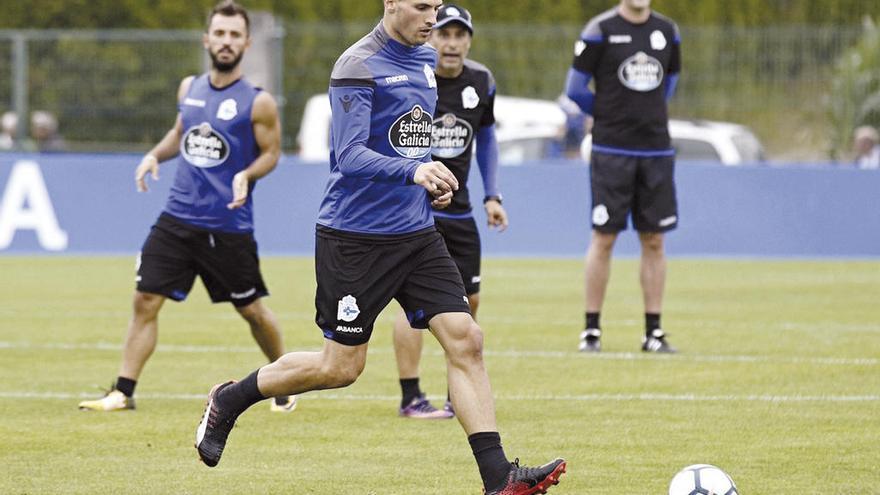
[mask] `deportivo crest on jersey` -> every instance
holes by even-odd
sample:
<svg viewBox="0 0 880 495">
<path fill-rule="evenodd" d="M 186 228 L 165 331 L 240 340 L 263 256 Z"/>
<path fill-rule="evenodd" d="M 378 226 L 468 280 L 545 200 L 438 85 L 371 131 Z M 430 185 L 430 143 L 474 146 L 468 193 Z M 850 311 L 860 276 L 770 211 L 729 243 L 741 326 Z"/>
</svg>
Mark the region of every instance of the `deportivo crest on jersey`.
<svg viewBox="0 0 880 495">
<path fill-rule="evenodd" d="M 238 115 L 237 107 L 237 103 L 235 99 L 230 99 L 225 100 L 219 105 L 216 117 L 221 120 L 230 121 Z"/>
<path fill-rule="evenodd" d="M 337 319 L 346 322 L 351 322 L 355 320 L 360 313 L 360 309 L 358 307 L 357 302 L 355 297 L 351 295 L 347 295 L 338 301 Z"/>
<path fill-rule="evenodd" d="M 229 143 L 222 135 L 215 131 L 207 121 L 192 127 L 185 132 L 181 143 L 181 154 L 188 163 L 201 168 L 210 168 L 223 164 L 229 155 L 230 151 Z"/>
<path fill-rule="evenodd" d="M 477 107 L 480 101 L 479 95 L 477 93 L 476 89 L 472 86 L 467 86 L 462 92 L 462 104 L 464 109 L 473 109 Z"/>
<path fill-rule="evenodd" d="M 468 150 L 472 142 L 474 133 L 471 124 L 465 120 L 458 118 L 454 113 L 448 113 L 433 121 L 432 146 L 432 155 L 442 158 L 453 158 L 459 156 L 463 153 Z"/>
<path fill-rule="evenodd" d="M 436 88 L 437 84 L 436 79 L 433 68 L 427 64 L 425 64 L 423 70 L 424 73 L 428 82 L 428 88 Z"/>
<path fill-rule="evenodd" d="M 654 30 L 650 36 L 650 42 L 653 49 L 657 51 L 661 51 L 666 48 L 667 44 L 666 38 L 662 31 L 658 30 Z"/>
<path fill-rule="evenodd" d="M 420 105 L 415 105 L 409 112 L 398 118 L 390 128 L 388 133 L 389 143 L 396 152 L 405 158 L 421 158 L 431 152 L 432 133 L 433 129 L 432 116 L 423 110 Z"/>
<path fill-rule="evenodd" d="M 634 91 L 643 92 L 648 92 L 657 89 L 662 83 L 664 75 L 664 70 L 662 64 L 656 59 L 641 51 L 626 59 L 620 66 L 618 72 L 619 79 L 624 86 Z"/>
</svg>

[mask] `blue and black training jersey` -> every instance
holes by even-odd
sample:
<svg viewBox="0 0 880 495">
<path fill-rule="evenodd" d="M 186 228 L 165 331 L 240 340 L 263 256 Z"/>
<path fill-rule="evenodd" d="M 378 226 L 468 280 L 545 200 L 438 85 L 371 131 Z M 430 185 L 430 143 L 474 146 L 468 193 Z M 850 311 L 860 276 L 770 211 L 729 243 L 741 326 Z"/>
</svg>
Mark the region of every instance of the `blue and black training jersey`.
<svg viewBox="0 0 880 495">
<path fill-rule="evenodd" d="M 388 235 L 408 233 L 432 227 L 434 223 L 431 212 L 430 199 L 424 188 L 413 183 L 416 167 L 431 160 L 432 126 L 437 97 L 437 85 L 433 71 L 436 61 L 436 50 L 426 45 L 410 47 L 391 39 L 380 23 L 373 31 L 345 51 L 336 63 L 332 73 L 329 92 L 332 114 L 330 149 L 330 174 L 317 223 L 335 230 L 372 235 Z"/>
<path fill-rule="evenodd" d="M 680 37 L 678 27 L 669 19 L 653 11 L 645 23 L 635 24 L 625 19 L 615 8 L 589 20 L 576 44 L 572 69 L 593 78 L 596 88 L 592 114 L 595 120 L 592 132 L 594 149 L 608 153 L 651 152 L 672 154 L 668 126 L 667 99 L 681 70 Z"/>
<path fill-rule="evenodd" d="M 253 232 L 252 198 L 250 194 L 241 209 L 229 210 L 226 205 L 233 200 L 232 182 L 235 175 L 252 164 L 260 154 L 251 119 L 253 102 L 261 90 L 242 79 L 224 88 L 217 88 L 212 85 L 208 73 L 194 79 L 183 100 L 178 103 L 183 126 L 180 153 L 176 159 L 177 173 L 164 211 L 188 224 L 204 229 L 238 233 Z"/>
</svg>

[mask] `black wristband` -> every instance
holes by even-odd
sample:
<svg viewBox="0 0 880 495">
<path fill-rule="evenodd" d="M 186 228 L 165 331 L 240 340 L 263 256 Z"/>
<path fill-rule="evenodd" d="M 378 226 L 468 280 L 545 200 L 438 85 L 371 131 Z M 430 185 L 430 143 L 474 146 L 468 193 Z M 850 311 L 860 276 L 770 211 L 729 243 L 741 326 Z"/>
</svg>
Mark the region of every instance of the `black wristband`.
<svg viewBox="0 0 880 495">
<path fill-rule="evenodd" d="M 489 195 L 484 197 L 483 202 L 485 204 L 490 201 L 494 200 L 500 204 L 502 204 L 502 196 L 500 195 Z"/>
</svg>

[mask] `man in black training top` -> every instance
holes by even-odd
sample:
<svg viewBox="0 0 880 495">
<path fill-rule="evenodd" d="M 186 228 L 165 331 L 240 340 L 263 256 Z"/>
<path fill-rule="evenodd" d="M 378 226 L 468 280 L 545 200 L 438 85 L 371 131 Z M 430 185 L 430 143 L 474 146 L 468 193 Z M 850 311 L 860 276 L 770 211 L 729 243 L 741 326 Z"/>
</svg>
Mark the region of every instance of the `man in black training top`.
<svg viewBox="0 0 880 495">
<path fill-rule="evenodd" d="M 621 0 L 619 6 L 592 19 L 588 22 L 575 46 L 575 57 L 567 78 L 566 93 L 586 113 L 594 117 L 590 170 L 592 198 L 592 237 L 586 258 L 586 324 L 580 338 L 580 351 L 600 352 L 600 314 L 609 278 L 612 249 L 619 232 L 625 229 L 630 212 L 641 243 L 640 278 L 644 301 L 646 330 L 642 345 L 642 351 L 670 353 L 675 351 L 668 343 L 660 322 L 666 271 L 663 233 L 677 227 L 678 218 L 674 179 L 675 152 L 671 145 L 668 129 L 667 101 L 674 92 L 680 70 L 680 37 L 678 28 L 672 21 L 650 10 L 650 0 Z M 595 95 L 587 86 L 592 79 L 595 85 Z"/>
<path fill-rule="evenodd" d="M 495 132 L 494 103 L 496 88 L 493 75 L 486 67 L 467 58 L 473 34 L 472 18 L 468 10 L 453 4 L 446 4 L 441 8 L 429 42 L 439 52 L 436 73 L 438 100 L 433 125 L 432 154 L 434 159 L 442 162 L 453 172 L 460 186 L 453 194 L 452 203 L 446 209 L 434 209 L 435 226 L 443 237 L 447 248 L 461 275 L 472 315 L 475 319 L 479 303 L 481 250 L 480 237 L 472 212 L 470 196 L 467 185 L 475 143 L 477 162 L 482 176 L 485 194 L 483 201 L 490 228 L 506 229 L 508 222 L 497 183 L 498 149 Z M 401 312 L 394 324 L 394 343 L 402 392 L 399 416 L 417 419 L 445 419 L 454 417 L 454 409 L 449 398 L 442 409 L 435 408 L 426 398 L 419 387 L 419 366 L 423 339 L 421 331 L 411 328 L 405 314 Z"/>
</svg>

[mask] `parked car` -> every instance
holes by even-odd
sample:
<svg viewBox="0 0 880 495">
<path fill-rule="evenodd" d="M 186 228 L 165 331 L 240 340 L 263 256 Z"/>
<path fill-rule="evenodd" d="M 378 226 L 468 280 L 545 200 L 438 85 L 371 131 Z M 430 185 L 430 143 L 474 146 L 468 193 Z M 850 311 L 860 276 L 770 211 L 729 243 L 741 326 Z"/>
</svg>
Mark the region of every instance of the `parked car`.
<svg viewBox="0 0 880 495">
<path fill-rule="evenodd" d="M 735 166 L 763 162 L 765 158 L 763 146 L 760 141 L 748 127 L 733 123 L 699 120 L 686 120 L 670 119 L 669 130 L 673 146 L 676 150 L 677 161 L 692 161 L 717 162 L 727 166 Z M 581 144 L 581 154 L 584 161 L 589 161 L 592 144 L 591 135 L 588 135 Z"/>
<path fill-rule="evenodd" d="M 563 142 L 565 130 L 566 116 L 556 101 L 498 95 L 495 104 L 496 128 L 499 147 L 499 162 L 503 165 L 515 165 L 535 160 L 563 158 Z M 687 120 L 671 119 L 669 125 L 670 136 L 679 161 L 696 161 L 713 162 L 732 166 L 765 161 L 764 150 L 760 141 L 748 127 L 731 123 L 700 120 Z M 298 137 L 299 155 L 305 161 L 324 162 L 328 161 L 331 112 L 328 94 L 318 94 L 309 99 L 305 107 Z M 591 135 L 587 135 L 581 145 L 581 155 L 588 163 L 592 144 Z"/>
<path fill-rule="evenodd" d="M 506 165 L 514 165 L 527 161 L 559 156 L 561 152 L 561 141 L 564 132 L 565 116 L 555 101 L 504 96 L 498 95 L 495 102 L 496 132 L 499 145 L 499 163 Z M 331 109 L 327 94 L 319 94 L 310 98 L 306 104 L 297 140 L 300 158 L 307 161 L 326 162 L 329 156 L 329 142 L 331 118 Z"/>
</svg>

